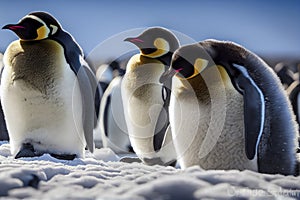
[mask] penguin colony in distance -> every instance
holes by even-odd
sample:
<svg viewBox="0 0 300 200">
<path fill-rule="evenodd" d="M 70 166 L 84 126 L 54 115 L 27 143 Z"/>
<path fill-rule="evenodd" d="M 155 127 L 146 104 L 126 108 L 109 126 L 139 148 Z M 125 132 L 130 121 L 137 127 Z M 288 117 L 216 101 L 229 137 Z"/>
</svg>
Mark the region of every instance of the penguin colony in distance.
<svg viewBox="0 0 300 200">
<path fill-rule="evenodd" d="M 121 91 L 124 108 L 124 112 L 130 140 L 132 146 L 134 151 L 143 162 L 150 165 L 157 164 L 165 165 L 174 164 L 176 160 L 176 156 L 173 147 L 170 130 L 168 127 L 169 122 L 166 110 L 168 106 L 164 105 L 163 95 L 164 89 L 159 82 L 160 77 L 170 64 L 172 53 L 179 47 L 179 43 L 175 35 L 168 30 L 158 27 L 154 27 L 146 30 L 137 37 L 124 39 L 134 44 L 139 48 L 140 53 L 132 56 L 127 65 L 125 74 L 122 81 Z"/>
<path fill-rule="evenodd" d="M 161 83 L 174 76 L 172 86 L 173 95 L 170 104 L 170 120 L 175 148 L 177 152 L 180 165 L 184 168 L 194 165 L 199 165 L 206 169 L 248 169 L 264 173 L 291 175 L 296 174 L 296 153 L 298 133 L 298 128 L 287 97 L 279 79 L 274 72 L 266 63 L 253 53 L 235 43 L 212 40 L 207 40 L 199 43 L 185 46 L 180 48 L 174 53 L 170 69 L 161 76 Z M 208 143 L 212 148 L 207 152 L 201 152 L 201 147 Z M 225 99 L 223 108 L 218 100 Z M 215 109 L 214 105 L 221 105 L 221 110 Z M 186 141 L 188 137 L 193 138 L 188 145 Z M 220 79 L 214 78 L 220 75 Z M 218 135 L 215 131 L 221 131 Z"/>
<path fill-rule="evenodd" d="M 93 73 L 83 58 L 83 53 L 80 47 L 69 33 L 64 30 L 56 19 L 49 14 L 44 12 L 34 12 L 25 16 L 16 24 L 9 24 L 2 28 L 12 30 L 20 39 L 11 43 L 4 54 L 4 68 L 1 79 L 1 100 L 10 138 L 11 152 L 16 158 L 40 155 L 44 153 L 49 153 L 56 158 L 67 159 L 73 159 L 76 157 L 83 157 L 86 145 L 90 152 L 94 151 L 93 134 L 93 129 L 96 121 L 94 104 L 95 92 L 98 93 L 98 98 L 100 92 L 97 88 L 97 83 Z"/>
</svg>

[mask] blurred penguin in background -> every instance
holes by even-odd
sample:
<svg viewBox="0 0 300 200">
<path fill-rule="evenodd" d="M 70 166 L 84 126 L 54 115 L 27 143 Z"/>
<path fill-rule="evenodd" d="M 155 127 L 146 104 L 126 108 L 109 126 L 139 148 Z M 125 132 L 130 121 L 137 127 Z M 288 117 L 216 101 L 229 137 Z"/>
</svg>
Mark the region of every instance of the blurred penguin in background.
<svg viewBox="0 0 300 200">
<path fill-rule="evenodd" d="M 286 90 L 292 105 L 294 113 L 295 113 L 297 122 L 300 123 L 300 118 L 299 120 L 300 112 L 300 91 L 299 76 L 300 64 L 298 64 L 298 72 L 294 74 L 293 79 L 293 81 Z"/>
<path fill-rule="evenodd" d="M 297 75 L 289 68 L 289 66 L 282 62 L 279 63 L 275 65 L 274 70 L 280 79 L 280 80 L 286 90 L 295 80 Z"/>
<path fill-rule="evenodd" d="M 119 76 L 122 74 L 122 70 L 121 70 L 118 62 L 116 61 L 112 61 L 111 63 L 107 64 L 101 64 L 98 68 L 96 72 L 96 77 L 98 81 L 98 83 L 102 89 L 102 90 L 104 93 L 110 83 L 113 79 L 114 77 Z"/>
<path fill-rule="evenodd" d="M 293 110 L 296 116 L 296 120 L 299 126 L 300 124 L 300 79 L 299 75 L 300 71 L 300 64 L 297 65 L 298 72 L 295 73 L 294 78 L 295 79 L 293 83 L 287 88 L 287 93 L 291 102 Z M 298 149 L 297 151 L 299 154 L 299 161 L 300 159 L 300 138 L 298 139 L 299 143 Z M 300 131 L 300 125 L 299 127 L 299 133 Z M 299 167 L 300 169 L 300 164 Z"/>
<path fill-rule="evenodd" d="M 98 147 L 102 145 L 105 148 L 111 148 L 114 152 L 119 153 L 127 153 L 132 152 L 132 148 L 129 140 L 127 128 L 125 120 L 122 100 L 121 93 L 121 82 L 123 77 L 125 73 L 124 67 L 120 66 L 121 61 L 114 60 L 109 64 L 101 65 L 97 71 L 97 77 L 98 81 L 104 92 L 101 102 L 99 113 L 98 124 L 95 134 L 96 144 Z"/>
</svg>

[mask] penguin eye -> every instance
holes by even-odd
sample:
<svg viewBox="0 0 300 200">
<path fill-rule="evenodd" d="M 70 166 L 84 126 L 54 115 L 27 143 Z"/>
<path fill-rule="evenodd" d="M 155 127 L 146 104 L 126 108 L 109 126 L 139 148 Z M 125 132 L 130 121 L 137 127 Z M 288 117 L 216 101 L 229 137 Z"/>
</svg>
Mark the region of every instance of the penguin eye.
<svg viewBox="0 0 300 200">
<path fill-rule="evenodd" d="M 191 77 L 195 74 L 194 66 L 187 60 L 181 56 L 180 56 L 177 54 L 176 53 L 172 62 L 172 68 L 177 72 L 176 76 L 178 76 L 180 78 L 187 79 Z"/>
<path fill-rule="evenodd" d="M 24 27 L 24 29 L 15 30 L 15 32 L 19 37 L 20 39 L 25 40 L 34 40 L 38 37 L 38 33 L 37 30 L 41 28 L 44 25 L 38 21 L 35 20 L 31 18 L 26 17 L 26 18 L 21 19 L 18 24 L 20 26 Z"/>
<path fill-rule="evenodd" d="M 181 78 L 187 79 L 192 78 L 198 74 L 192 65 L 191 64 L 187 66 L 185 66 L 182 68 L 178 68 L 176 71 L 178 72 L 177 75 L 178 76 Z"/>
</svg>

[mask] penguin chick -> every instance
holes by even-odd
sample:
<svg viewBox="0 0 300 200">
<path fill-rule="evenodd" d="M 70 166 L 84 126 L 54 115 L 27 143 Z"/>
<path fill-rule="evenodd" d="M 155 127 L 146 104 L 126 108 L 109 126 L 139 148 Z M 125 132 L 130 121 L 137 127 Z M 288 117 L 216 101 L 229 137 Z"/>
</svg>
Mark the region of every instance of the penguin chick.
<svg viewBox="0 0 300 200">
<path fill-rule="evenodd" d="M 196 44 L 188 45 L 180 48 L 174 53 L 170 69 L 160 78 L 161 82 L 174 76 L 172 90 L 175 95 L 171 97 L 170 108 L 170 121 L 175 147 L 180 160 L 180 165 L 185 168 L 195 164 L 207 169 L 247 169 L 265 173 L 291 175 L 296 174 L 296 150 L 297 128 L 290 104 L 279 79 L 271 68 L 257 56 L 243 47 L 231 42 L 226 42 L 214 40 L 207 40 Z M 214 78 L 219 75 L 220 79 Z"/>
<path fill-rule="evenodd" d="M 1 99 L 10 139 L 11 149 L 11 153 L 15 156 L 20 155 L 25 156 L 39 155 L 43 153 L 48 153 L 62 159 L 66 158 L 83 157 L 86 145 L 92 153 L 94 149 L 93 136 L 93 129 L 96 121 L 95 116 L 94 101 L 97 84 L 93 73 L 83 58 L 83 53 L 80 47 L 69 33 L 64 30 L 56 19 L 48 13 L 42 12 L 32 12 L 24 17 L 16 24 L 8 24 L 2 28 L 15 32 L 20 39 L 12 42 L 8 47 L 4 55 L 4 68 L 1 81 Z"/>
<path fill-rule="evenodd" d="M 127 65 L 126 72 L 122 81 L 121 91 L 124 108 L 125 118 L 128 130 L 130 141 L 134 151 L 143 162 L 150 165 L 158 164 L 165 165 L 174 164 L 176 157 L 170 133 L 170 129 L 168 129 L 169 122 L 167 113 L 168 103 L 168 98 L 164 102 L 162 92 L 164 87 L 158 82 L 161 75 L 170 64 L 172 54 L 179 46 L 179 42 L 173 33 L 166 29 L 157 27 L 147 29 L 137 37 L 124 39 L 134 44 L 139 48 L 140 53 L 132 56 Z M 169 91 L 168 86 L 166 90 Z"/>
</svg>

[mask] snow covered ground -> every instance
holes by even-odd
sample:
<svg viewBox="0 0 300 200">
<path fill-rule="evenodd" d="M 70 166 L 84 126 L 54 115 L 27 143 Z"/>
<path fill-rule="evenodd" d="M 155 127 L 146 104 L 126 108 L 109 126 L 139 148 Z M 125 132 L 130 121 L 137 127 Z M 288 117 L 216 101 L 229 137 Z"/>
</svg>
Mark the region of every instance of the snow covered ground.
<svg viewBox="0 0 300 200">
<path fill-rule="evenodd" d="M 69 161 L 58 160 L 47 154 L 40 157 L 30 158 L 14 159 L 10 154 L 10 147 L 8 143 L 0 141 L 0 199 L 87 199 L 110 200 L 165 200 L 178 199 L 178 200 L 209 199 L 300 199 L 300 177 L 261 174 L 249 171 L 241 171 L 233 170 L 229 171 L 215 170 L 204 171 L 197 166 L 182 170 L 171 167 L 155 166 L 149 166 L 139 163 L 127 163 L 119 162 L 120 157 L 116 155 L 109 149 L 96 149 L 94 155 L 87 152 L 86 158 Z M 0 65 L 2 55 L 0 54 Z"/>
<path fill-rule="evenodd" d="M 139 163 L 125 163 L 119 162 L 120 157 L 116 155 L 109 149 L 96 149 L 95 155 L 87 154 L 85 159 L 76 159 L 72 161 L 65 161 L 56 159 L 47 154 L 40 157 L 30 158 L 14 159 L 10 154 L 8 142 L 0 142 L 0 198 L 7 199 L 7 195 L 11 199 L 88 199 L 111 200 L 146 200 L 151 199 L 164 200 L 176 199 L 180 200 L 185 199 L 248 199 L 300 199 L 300 177 L 261 174 L 249 171 L 241 171 L 233 170 L 229 171 L 213 170 L 205 171 L 196 166 L 184 170 L 176 169 L 172 167 L 154 166 L 149 166 Z"/>
</svg>

